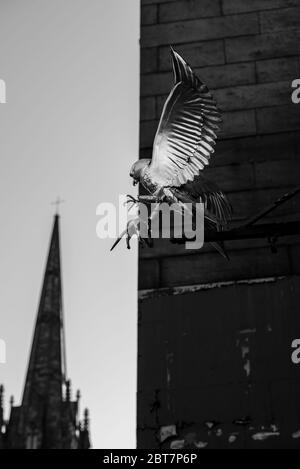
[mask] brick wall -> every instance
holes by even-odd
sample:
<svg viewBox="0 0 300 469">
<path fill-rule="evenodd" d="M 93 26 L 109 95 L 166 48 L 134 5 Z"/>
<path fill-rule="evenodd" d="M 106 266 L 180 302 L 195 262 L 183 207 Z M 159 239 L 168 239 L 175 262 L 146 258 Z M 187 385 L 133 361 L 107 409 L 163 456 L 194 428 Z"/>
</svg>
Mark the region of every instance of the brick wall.
<svg viewBox="0 0 300 469">
<path fill-rule="evenodd" d="M 229 263 L 208 245 L 199 251 L 188 251 L 165 240 L 156 240 L 153 249 L 140 249 L 139 264 L 139 290 L 137 442 L 139 448 L 288 448 L 299 447 L 300 409 L 299 405 L 300 367 L 290 361 L 292 339 L 300 336 L 299 307 L 300 235 L 278 239 L 276 253 L 272 253 L 267 240 L 263 239 L 230 242 L 226 244 L 231 259 Z M 141 0 L 141 75 L 140 152 L 142 157 L 150 157 L 152 144 L 163 103 L 172 84 L 169 44 L 181 53 L 212 91 L 223 113 L 223 126 L 212 163 L 205 173 L 227 193 L 234 208 L 233 226 L 240 223 L 300 183 L 300 106 L 291 102 L 291 82 L 300 76 L 300 0 Z M 269 221 L 299 220 L 300 199 L 299 195 L 268 216 Z"/>
<path fill-rule="evenodd" d="M 242 221 L 300 182 L 300 105 L 291 103 L 291 81 L 300 76 L 300 0 L 142 0 L 141 6 L 140 157 L 150 157 L 152 144 L 164 100 L 172 84 L 172 78 L 169 45 L 173 46 L 191 65 L 212 91 L 223 113 L 223 123 L 214 158 L 206 173 L 211 179 L 216 181 L 228 195 L 234 208 L 234 224 Z M 143 289 L 212 281 L 259 277 L 300 272 L 296 258 L 299 253 L 299 237 L 279 240 L 278 253 L 271 255 L 266 240 L 228 243 L 231 260 L 230 265 L 208 247 L 200 252 L 187 252 L 183 248 L 172 246 L 167 242 L 157 242 L 153 250 L 140 250 L 140 261 L 139 288 Z M 300 200 L 299 196 L 272 214 L 272 220 L 290 220 L 299 217 Z"/>
</svg>

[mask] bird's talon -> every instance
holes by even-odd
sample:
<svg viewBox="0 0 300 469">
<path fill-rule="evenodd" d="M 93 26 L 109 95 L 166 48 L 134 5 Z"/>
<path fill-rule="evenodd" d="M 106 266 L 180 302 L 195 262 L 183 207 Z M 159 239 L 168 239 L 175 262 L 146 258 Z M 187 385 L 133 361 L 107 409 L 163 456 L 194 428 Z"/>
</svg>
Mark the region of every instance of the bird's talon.
<svg viewBox="0 0 300 469">
<path fill-rule="evenodd" d="M 132 203 L 133 205 L 139 203 L 139 200 L 131 195 L 127 195 L 127 197 L 126 195 L 127 199 L 124 203 L 124 207 L 127 204 Z"/>
</svg>

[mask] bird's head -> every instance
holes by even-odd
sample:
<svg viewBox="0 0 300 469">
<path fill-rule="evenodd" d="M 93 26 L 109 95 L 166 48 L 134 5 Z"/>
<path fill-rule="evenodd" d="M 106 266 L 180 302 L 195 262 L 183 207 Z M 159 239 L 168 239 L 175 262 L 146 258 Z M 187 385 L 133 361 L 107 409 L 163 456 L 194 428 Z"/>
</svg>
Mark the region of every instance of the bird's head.
<svg viewBox="0 0 300 469">
<path fill-rule="evenodd" d="M 150 163 L 151 160 L 149 159 L 140 159 L 133 164 L 130 171 L 130 175 L 133 179 L 133 185 L 135 185 L 142 181 L 141 180 L 143 173 L 145 169 Z"/>
</svg>

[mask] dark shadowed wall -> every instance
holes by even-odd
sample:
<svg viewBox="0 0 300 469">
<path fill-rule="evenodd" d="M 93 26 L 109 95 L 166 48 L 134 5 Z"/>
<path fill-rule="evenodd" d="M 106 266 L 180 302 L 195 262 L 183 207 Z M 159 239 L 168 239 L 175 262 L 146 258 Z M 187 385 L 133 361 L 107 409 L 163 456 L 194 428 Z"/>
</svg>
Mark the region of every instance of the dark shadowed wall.
<svg viewBox="0 0 300 469">
<path fill-rule="evenodd" d="M 291 341 L 300 337 L 299 277 L 300 237 L 296 235 L 278 239 L 274 254 L 267 239 L 227 242 L 230 263 L 208 247 L 200 251 L 189 251 L 165 241 L 156 241 L 154 248 L 140 250 L 139 269 L 138 418 L 138 446 L 147 448 L 160 447 L 277 447 L 300 446 L 300 410 L 296 398 L 300 384 L 300 366 L 291 362 Z M 172 84 L 170 44 L 186 59 L 212 91 L 223 113 L 223 124 L 215 155 L 206 175 L 217 182 L 228 195 L 234 208 L 233 224 L 240 223 L 298 184 L 300 179 L 300 106 L 291 102 L 291 82 L 300 76 L 300 1 L 294 0 L 141 0 L 141 89 L 140 112 L 140 157 L 150 157 L 152 143 L 163 103 Z M 264 222 L 299 220 L 300 196 L 275 210 Z"/>
</svg>

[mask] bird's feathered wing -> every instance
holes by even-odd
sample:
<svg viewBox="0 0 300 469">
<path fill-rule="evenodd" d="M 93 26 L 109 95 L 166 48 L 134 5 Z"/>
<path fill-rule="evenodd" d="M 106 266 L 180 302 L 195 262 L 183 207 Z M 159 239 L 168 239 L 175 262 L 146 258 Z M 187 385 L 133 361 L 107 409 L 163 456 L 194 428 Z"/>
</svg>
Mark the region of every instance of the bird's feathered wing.
<svg viewBox="0 0 300 469">
<path fill-rule="evenodd" d="M 154 141 L 152 159 L 149 170 L 152 181 L 162 186 L 171 186 L 178 187 L 194 179 L 209 163 L 210 156 L 214 151 L 214 147 L 217 136 L 215 132 L 219 129 L 218 125 L 222 120 L 216 104 L 207 88 L 193 72 L 189 65 L 171 48 L 175 83 L 165 103 Z"/>
<path fill-rule="evenodd" d="M 232 207 L 228 199 L 215 183 L 203 177 L 204 175 L 200 174 L 195 177 L 193 181 L 185 184 L 180 187 L 175 189 L 175 194 L 180 191 L 182 193 L 187 193 L 193 202 L 203 202 L 207 211 L 215 216 L 220 226 L 226 225 L 232 217 Z"/>
</svg>

